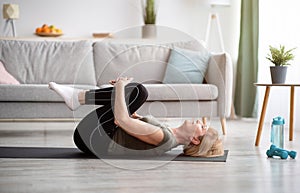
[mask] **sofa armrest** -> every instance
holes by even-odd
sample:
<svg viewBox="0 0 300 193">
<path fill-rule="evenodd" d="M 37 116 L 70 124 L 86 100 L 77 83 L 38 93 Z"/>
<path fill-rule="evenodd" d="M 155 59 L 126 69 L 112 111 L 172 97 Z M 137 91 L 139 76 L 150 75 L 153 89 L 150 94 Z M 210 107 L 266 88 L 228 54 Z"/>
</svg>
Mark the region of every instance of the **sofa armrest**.
<svg viewBox="0 0 300 193">
<path fill-rule="evenodd" d="M 205 79 L 207 83 L 216 85 L 218 88 L 218 97 L 217 101 L 218 103 L 218 113 L 220 117 L 224 118 L 225 117 L 229 117 L 232 103 L 233 76 L 233 70 L 232 61 L 230 55 L 227 53 L 222 53 L 220 54 L 212 54 L 211 58 L 210 59 Z"/>
</svg>

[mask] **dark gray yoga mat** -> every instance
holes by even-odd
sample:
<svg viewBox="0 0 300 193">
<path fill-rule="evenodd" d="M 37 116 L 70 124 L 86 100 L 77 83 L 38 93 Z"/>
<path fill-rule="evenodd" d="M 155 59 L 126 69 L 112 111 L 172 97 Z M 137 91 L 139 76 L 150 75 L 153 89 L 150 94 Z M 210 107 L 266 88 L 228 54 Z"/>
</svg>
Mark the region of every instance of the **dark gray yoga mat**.
<svg viewBox="0 0 300 193">
<path fill-rule="evenodd" d="M 71 148 L 49 147 L 0 147 L 0 158 L 29 158 L 29 159 L 33 158 L 42 159 L 99 159 L 95 156 L 88 155 L 75 148 Z M 182 154 L 180 150 L 173 150 L 162 155 L 160 156 L 105 156 L 101 157 L 103 159 L 122 159 L 145 160 L 157 160 L 188 161 L 211 162 L 226 162 L 227 157 L 228 153 L 228 150 L 225 150 L 224 156 L 215 157 L 211 158 L 186 156 Z"/>
</svg>

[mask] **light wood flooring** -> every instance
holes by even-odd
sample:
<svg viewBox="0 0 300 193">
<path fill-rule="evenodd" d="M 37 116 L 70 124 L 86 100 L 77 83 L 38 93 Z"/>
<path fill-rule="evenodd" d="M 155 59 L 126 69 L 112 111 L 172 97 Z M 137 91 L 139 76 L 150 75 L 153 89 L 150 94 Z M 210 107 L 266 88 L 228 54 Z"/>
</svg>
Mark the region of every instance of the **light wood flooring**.
<svg viewBox="0 0 300 193">
<path fill-rule="evenodd" d="M 260 146 L 255 148 L 254 144 L 257 127 L 257 120 L 231 120 L 227 121 L 228 133 L 223 138 L 225 148 L 229 150 L 227 162 L 223 163 L 201 162 L 179 162 L 171 161 L 167 162 L 157 161 L 127 160 L 74 159 L 0 159 L 0 193 L 19 192 L 33 193 L 37 192 L 50 193 L 73 192 L 136 193 L 149 193 L 168 192 L 172 193 L 183 192 L 190 193 L 197 192 L 236 193 L 258 193 L 263 192 L 282 193 L 286 192 L 290 193 L 299 192 L 300 186 L 300 169 L 299 156 L 294 160 L 267 159 L 265 153 L 269 146 L 269 123 L 265 125 Z M 59 147 L 74 147 L 72 140 L 72 133 L 76 123 L 70 122 L 0 122 L 0 146 L 36 146 Z M 299 128 L 295 125 L 294 142 L 287 141 L 288 127 L 286 133 L 285 149 L 300 151 Z M 221 127 L 219 121 L 212 121 L 211 125 L 221 131 Z M 167 120 L 171 124 L 178 125 L 181 120 Z"/>
</svg>

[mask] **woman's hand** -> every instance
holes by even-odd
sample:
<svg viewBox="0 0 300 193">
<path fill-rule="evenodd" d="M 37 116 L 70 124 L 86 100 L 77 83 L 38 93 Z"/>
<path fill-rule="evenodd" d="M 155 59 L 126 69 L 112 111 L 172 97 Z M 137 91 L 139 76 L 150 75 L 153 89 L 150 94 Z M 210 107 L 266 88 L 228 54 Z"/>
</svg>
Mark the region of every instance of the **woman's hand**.
<svg viewBox="0 0 300 193">
<path fill-rule="evenodd" d="M 131 115 L 131 118 L 136 119 L 140 119 L 144 117 L 140 115 L 135 112 Z"/>
</svg>

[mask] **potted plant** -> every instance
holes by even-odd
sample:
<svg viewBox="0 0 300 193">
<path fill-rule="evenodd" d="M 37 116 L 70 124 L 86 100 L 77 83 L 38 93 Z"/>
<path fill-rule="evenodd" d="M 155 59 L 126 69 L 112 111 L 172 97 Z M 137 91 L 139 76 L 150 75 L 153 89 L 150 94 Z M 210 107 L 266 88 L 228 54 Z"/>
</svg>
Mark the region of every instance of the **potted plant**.
<svg viewBox="0 0 300 193">
<path fill-rule="evenodd" d="M 288 65 L 290 65 L 289 61 L 293 60 L 294 58 L 292 51 L 297 48 L 293 48 L 288 50 L 285 49 L 285 46 L 281 45 L 280 44 L 279 48 L 274 48 L 276 47 L 269 46 L 269 50 L 270 52 L 266 58 L 274 64 L 276 66 L 270 66 L 271 77 L 273 85 L 274 84 L 280 84 L 285 83 L 287 68 Z"/>
<path fill-rule="evenodd" d="M 156 25 L 155 27 L 156 21 L 156 13 L 155 0 L 142 0 L 143 15 L 144 23 L 145 24 L 142 28 L 142 37 L 145 38 L 152 38 L 156 37 Z"/>
</svg>

